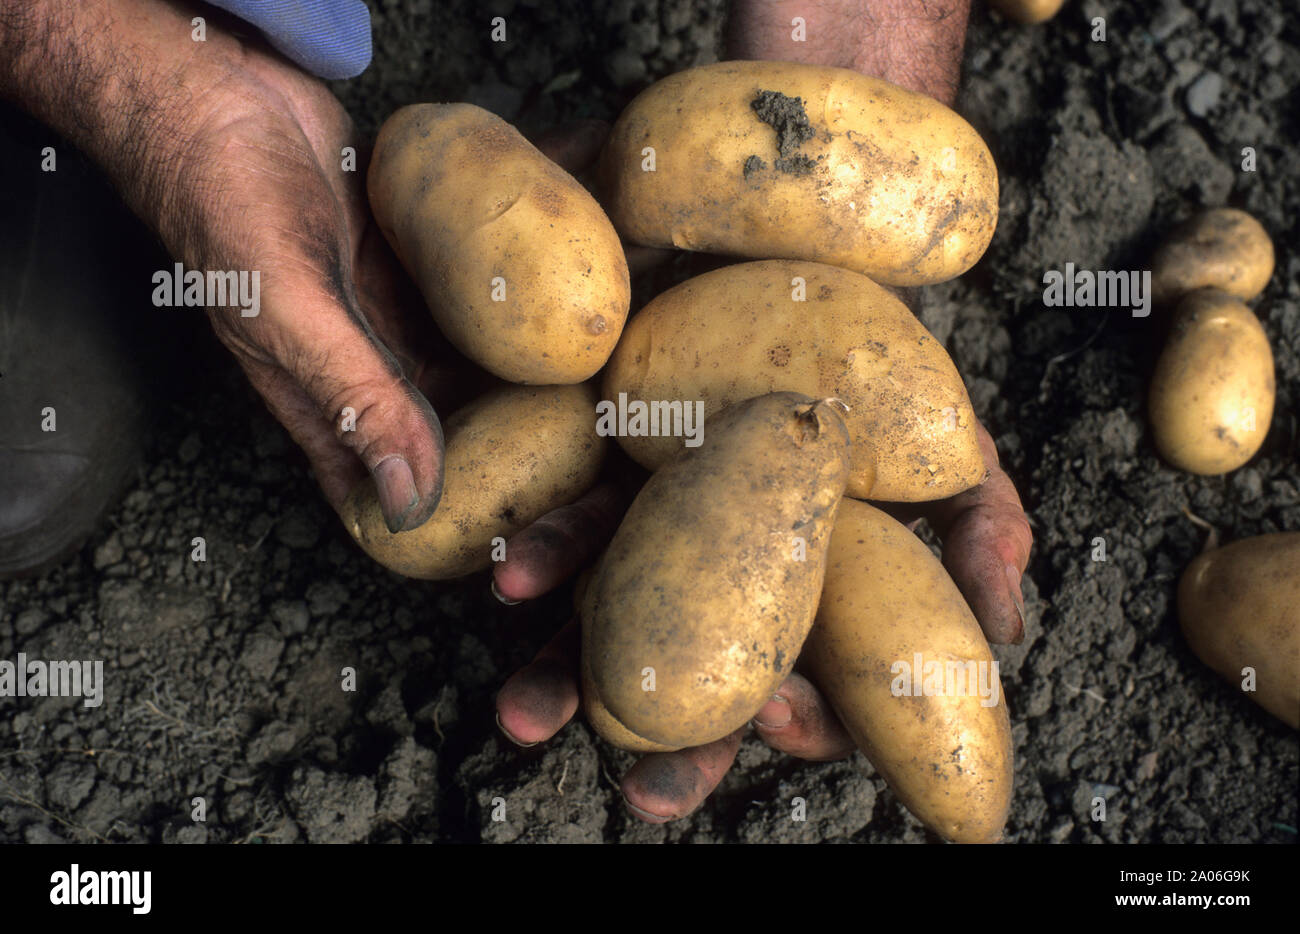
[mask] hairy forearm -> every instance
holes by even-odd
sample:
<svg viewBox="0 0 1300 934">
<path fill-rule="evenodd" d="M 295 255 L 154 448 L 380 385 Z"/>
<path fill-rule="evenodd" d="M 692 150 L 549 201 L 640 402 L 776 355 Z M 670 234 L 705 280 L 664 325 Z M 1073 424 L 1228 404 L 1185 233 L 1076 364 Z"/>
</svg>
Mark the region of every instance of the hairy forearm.
<svg viewBox="0 0 1300 934">
<path fill-rule="evenodd" d="M 0 60 L 6 64 L 0 82 L 0 94 L 68 138 L 108 172 L 137 213 L 155 213 L 168 196 L 177 166 L 162 163 L 179 158 L 183 150 L 174 144 L 203 116 L 192 103 L 200 97 L 203 83 L 213 77 L 197 66 L 200 53 L 191 39 L 187 12 L 168 3 L 143 0 L 10 0 L 0 12 Z M 159 145 L 164 136 L 171 145 Z"/>
<path fill-rule="evenodd" d="M 733 58 L 786 60 L 851 68 L 952 104 L 956 96 L 970 0 L 732 0 L 726 38 L 728 55 Z M 793 20 L 802 18 L 805 39 L 797 40 Z"/>
<path fill-rule="evenodd" d="M 0 94 L 62 134 L 101 166 L 131 209 L 156 231 L 175 256 L 200 255 L 212 234 L 211 225 L 200 221 L 195 210 L 212 201 L 199 190 L 208 183 L 203 160 L 221 156 L 196 151 L 196 142 L 214 127 L 241 120 L 249 108 L 236 96 L 220 92 L 235 68 L 243 67 L 242 44 L 221 30 L 208 27 L 204 42 L 193 41 L 191 19 L 200 10 L 167 0 L 2 0 L 7 3 L 0 12 L 0 59 L 6 66 L 0 81 Z"/>
</svg>

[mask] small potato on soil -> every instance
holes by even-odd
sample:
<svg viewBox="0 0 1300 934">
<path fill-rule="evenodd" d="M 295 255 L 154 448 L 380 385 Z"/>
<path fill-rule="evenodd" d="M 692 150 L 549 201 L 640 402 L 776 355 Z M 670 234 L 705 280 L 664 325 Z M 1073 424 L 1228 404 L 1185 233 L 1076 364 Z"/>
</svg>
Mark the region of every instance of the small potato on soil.
<svg viewBox="0 0 1300 934">
<path fill-rule="evenodd" d="M 1195 474 L 1216 475 L 1244 465 L 1261 447 L 1271 422 L 1275 396 L 1274 360 L 1267 336 L 1253 311 L 1228 293 L 1204 288 L 1185 296 L 1176 309 L 1169 338 L 1157 363 L 1151 382 L 1149 409 L 1155 445 L 1162 456 L 1174 466 Z"/>
<path fill-rule="evenodd" d="M 1274 246 L 1268 234 L 1257 220 L 1244 211 L 1228 208 L 1208 210 L 1194 217 L 1173 231 L 1152 257 L 1152 299 L 1158 304 L 1168 304 L 1199 288 L 1215 288 L 1246 301 L 1254 298 L 1264 289 L 1274 269 Z"/>
<path fill-rule="evenodd" d="M 1199 658 L 1234 685 L 1241 686 L 1253 669 L 1253 689 L 1246 696 L 1295 729 L 1300 727 L 1300 531 L 1255 536 L 1204 552 L 1189 565 L 1178 584 L 1178 612 L 1180 624 L 1189 644 Z"/>
</svg>

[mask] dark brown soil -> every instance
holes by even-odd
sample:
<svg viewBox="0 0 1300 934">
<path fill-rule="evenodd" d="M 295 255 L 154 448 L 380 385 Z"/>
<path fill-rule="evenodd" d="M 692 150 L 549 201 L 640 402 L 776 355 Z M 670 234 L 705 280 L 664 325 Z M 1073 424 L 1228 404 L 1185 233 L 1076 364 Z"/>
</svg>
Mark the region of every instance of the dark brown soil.
<svg viewBox="0 0 1300 934">
<path fill-rule="evenodd" d="M 1003 174 L 1000 227 L 987 257 L 963 280 L 928 290 L 923 319 L 950 350 L 1029 507 L 1038 541 L 1025 588 L 1031 619 L 1024 645 L 998 650 L 1016 749 L 1016 790 L 1007 836 L 1011 842 L 1297 842 L 1298 738 L 1192 656 L 1174 619 L 1174 584 L 1204 538 L 1183 510 L 1212 522 L 1227 539 L 1300 527 L 1297 421 L 1300 397 L 1300 171 L 1296 169 L 1300 28 L 1292 0 L 1072 1 L 1045 27 L 1015 27 L 975 9 L 958 108 L 987 138 Z M 517 750 L 496 733 L 493 693 L 568 618 L 567 592 L 515 609 L 496 603 L 483 576 L 445 587 L 407 581 L 379 569 L 354 547 L 316 490 L 300 456 L 199 321 L 176 316 L 165 323 L 189 364 L 154 423 L 146 465 L 132 490 L 82 553 L 38 578 L 0 584 L 0 657 L 104 658 L 108 696 L 94 712 L 64 699 L 0 700 L 0 842 L 98 839 L 117 841 L 922 841 L 930 838 L 862 759 L 819 765 L 787 759 L 750 738 L 718 793 L 690 820 L 650 827 L 625 815 L 615 781 L 632 758 L 600 743 L 579 723 L 537 748 Z M 713 58 L 721 11 L 719 0 L 619 0 L 611 3 L 394 0 L 373 5 L 377 60 L 365 75 L 337 90 L 368 131 L 399 105 L 422 100 L 472 100 L 535 132 L 570 117 L 611 117 L 649 79 Z M 1142 409 L 1160 323 L 1114 311 L 1042 307 L 1042 274 L 1050 268 L 1141 269 L 1160 235 L 1200 206 L 1239 205 L 1259 218 L 1278 244 L 1277 273 L 1255 306 L 1275 349 L 1278 399 L 1266 446 L 1249 465 L 1225 477 L 1197 478 L 1168 468 L 1154 453 Z M 513 42 L 493 45 L 486 23 L 507 15 Z M 188 560 L 192 535 L 208 539 L 207 563 Z M 1090 40 L 1092 16 L 1107 17 L 1107 41 Z M 790 821 L 792 798 L 807 799 L 807 821 Z M 1094 796 L 1108 801 L 1106 822 L 1089 819 Z M 356 669 L 357 691 L 340 691 L 342 668 Z M 1243 146 L 1256 150 L 1258 172 L 1242 172 Z M 193 798 L 207 800 L 207 822 L 191 821 Z"/>
</svg>

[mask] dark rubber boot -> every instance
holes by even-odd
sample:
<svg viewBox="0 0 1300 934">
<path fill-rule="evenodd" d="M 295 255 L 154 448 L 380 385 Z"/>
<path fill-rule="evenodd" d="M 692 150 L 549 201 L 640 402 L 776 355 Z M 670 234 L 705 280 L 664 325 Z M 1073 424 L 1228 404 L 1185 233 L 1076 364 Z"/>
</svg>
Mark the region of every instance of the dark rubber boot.
<svg viewBox="0 0 1300 934">
<path fill-rule="evenodd" d="M 135 473 L 142 449 L 145 395 L 134 337 L 157 311 L 149 304 L 150 272 L 166 260 L 107 185 L 69 145 L 9 109 L 0 109 L 0 276 L 0 578 L 38 571 L 66 556 L 83 544 Z M 42 172 L 42 147 L 55 147 L 57 171 Z"/>
</svg>

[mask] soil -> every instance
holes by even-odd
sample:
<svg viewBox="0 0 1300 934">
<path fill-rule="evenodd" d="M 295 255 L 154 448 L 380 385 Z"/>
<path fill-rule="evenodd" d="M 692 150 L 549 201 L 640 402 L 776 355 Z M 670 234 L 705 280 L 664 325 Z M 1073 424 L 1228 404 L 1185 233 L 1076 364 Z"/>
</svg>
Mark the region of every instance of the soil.
<svg viewBox="0 0 1300 934">
<path fill-rule="evenodd" d="M 779 157 L 774 160 L 774 169 L 788 174 L 809 175 L 816 165 L 816 161 L 797 151 L 802 144 L 813 138 L 815 132 L 807 116 L 802 98 L 791 97 L 776 91 L 760 90 L 758 96 L 751 102 L 751 106 L 759 120 L 770 125 L 776 134 Z M 750 160 L 758 158 L 751 155 L 744 165 L 746 179 L 752 171 Z M 760 160 L 756 168 L 764 168 Z"/>
<path fill-rule="evenodd" d="M 1298 737 L 1192 656 L 1173 613 L 1176 578 L 1203 543 L 1187 509 L 1230 538 L 1300 528 L 1300 253 L 1300 173 L 1296 168 L 1300 29 L 1291 0 L 1074 1 L 1043 27 L 1014 27 L 978 6 L 972 16 L 959 109 L 988 140 L 1003 174 L 1000 227 L 986 258 L 963 280 L 927 290 L 923 320 L 950 349 L 1028 507 L 1038 539 L 1025 585 L 1030 621 L 1023 645 L 996 650 L 1013 722 L 1017 784 L 1006 837 L 1011 842 L 1297 842 Z M 103 707 L 85 711 L 75 699 L 5 701 L 0 719 L 0 841 L 694 841 L 933 841 L 861 757 L 825 765 L 784 758 L 750 737 L 718 792 L 689 820 L 649 827 L 625 814 L 615 782 L 632 758 L 601 743 L 579 722 L 546 744 L 521 751 L 497 734 L 493 694 L 569 615 L 568 592 L 509 609 L 492 598 L 485 575 L 445 586 L 406 581 L 378 568 L 356 549 L 318 494 L 299 454 L 198 319 L 168 318 L 174 347 L 185 348 L 184 377 L 170 377 L 137 481 L 94 538 L 74 557 L 39 577 L 0 584 L 0 657 L 104 658 L 107 683 Z M 373 4 L 376 60 L 363 76 L 336 89 L 366 132 L 397 106 L 421 100 L 473 100 L 534 133 L 571 117 L 610 118 L 648 80 L 715 58 L 723 5 L 717 0 L 620 0 L 591 6 L 571 0 L 385 0 Z M 1196 209 L 1229 203 L 1259 217 L 1278 246 L 1276 275 L 1255 306 L 1276 352 L 1278 399 L 1266 445 L 1249 465 L 1224 477 L 1198 478 L 1167 468 L 1153 452 L 1142 406 L 1162 322 L 1114 310 L 1044 308 L 1041 277 L 1047 269 L 1142 269 L 1160 235 Z M 491 43 L 488 22 L 505 15 L 511 42 Z M 207 562 L 189 560 L 193 536 L 207 539 Z M 807 821 L 789 820 L 793 797 L 807 800 Z M 1107 799 L 1106 821 L 1089 819 L 1094 796 Z M 1106 42 L 1092 41 L 1092 17 L 1106 17 Z M 344 667 L 356 670 L 356 691 L 339 690 Z M 1255 150 L 1259 171 L 1241 171 L 1245 146 Z M 206 822 L 191 820 L 196 797 L 205 801 Z"/>
</svg>

